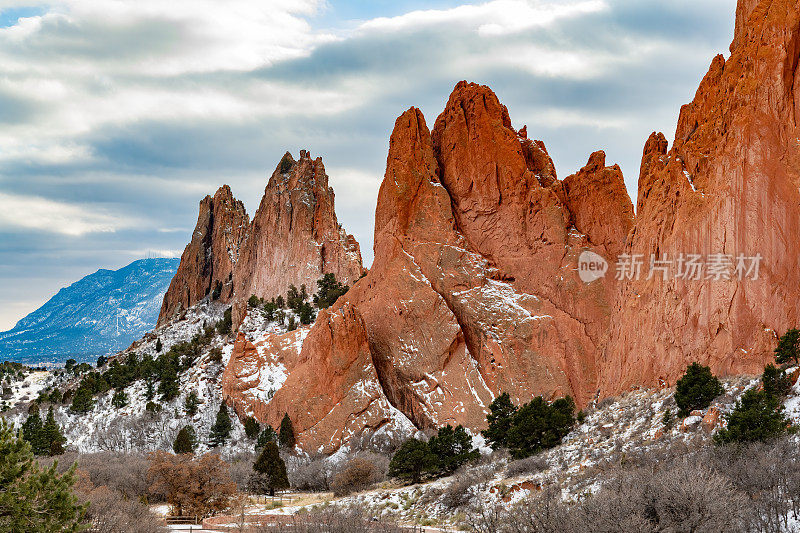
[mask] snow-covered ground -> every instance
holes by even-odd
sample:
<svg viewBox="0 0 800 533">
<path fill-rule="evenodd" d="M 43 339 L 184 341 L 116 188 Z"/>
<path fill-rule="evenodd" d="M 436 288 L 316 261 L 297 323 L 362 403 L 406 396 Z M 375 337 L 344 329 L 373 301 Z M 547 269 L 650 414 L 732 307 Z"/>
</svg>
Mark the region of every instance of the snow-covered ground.
<svg viewBox="0 0 800 533">
<path fill-rule="evenodd" d="M 479 506 L 512 505 L 547 486 L 560 486 L 563 499 L 570 500 L 581 498 L 600 489 L 610 465 L 619 464 L 622 459 L 653 454 L 669 449 L 690 450 L 710 445 L 713 436 L 746 390 L 759 385 L 759 379 L 754 377 L 739 377 L 723 380 L 725 392 L 706 409 L 682 420 L 678 418 L 674 397 L 674 388 L 659 390 L 635 390 L 616 398 L 602 402 L 600 406 L 589 410 L 583 422 L 564 438 L 562 444 L 539 455 L 542 461 L 541 470 L 513 476 L 508 475 L 509 460 L 506 455 L 496 453 L 490 456 L 488 447 L 482 446 L 483 461 L 471 469 L 475 484 L 469 488 L 470 504 Z M 460 513 L 446 505 L 448 487 L 460 481 L 457 475 L 418 485 L 402 486 L 386 483 L 379 488 L 340 498 L 327 494 L 321 502 L 309 502 L 272 509 L 253 507 L 247 511 L 253 515 L 275 514 L 280 515 L 293 514 L 318 505 L 346 507 L 357 506 L 368 509 L 376 515 L 397 520 L 402 523 L 430 526 L 457 527 Z M 785 402 L 786 413 L 795 425 L 800 423 L 800 379 Z M 669 427 L 665 427 L 663 417 L 667 409 L 673 413 L 675 422 Z M 331 457 L 331 461 L 343 461 L 347 456 L 347 449 Z"/>
<path fill-rule="evenodd" d="M 25 374 L 24 378 L 20 380 L 13 380 L 3 386 L 11 389 L 11 395 L 3 400 L 7 406 L 11 408 L 19 404 L 31 401 L 37 398 L 39 394 L 47 385 L 52 374 L 47 371 L 34 371 Z"/>
<path fill-rule="evenodd" d="M 143 380 L 136 381 L 124 389 L 128 399 L 127 405 L 119 409 L 111 404 L 114 390 L 95 396 L 95 406 L 90 412 L 83 414 L 72 413 L 67 405 L 55 406 L 55 418 L 64 431 L 68 448 L 83 453 L 103 451 L 137 451 L 170 450 L 178 432 L 184 425 L 193 425 L 198 438 L 198 449 L 200 453 L 208 450 L 208 436 L 222 401 L 220 378 L 231 352 L 233 338 L 217 335 L 188 370 L 179 375 L 180 396 L 169 402 L 158 401 L 162 408 L 158 413 L 147 412 L 146 386 Z M 132 353 L 157 357 L 156 343 L 160 338 L 163 354 L 175 344 L 189 340 L 207 326 L 213 325 L 222 318 L 226 306 L 205 300 L 187 311 L 185 318 L 154 331 L 117 356 L 122 359 Z M 80 379 L 71 376 L 62 371 L 32 373 L 13 392 L 9 420 L 19 427 L 27 415 L 26 404 L 49 386 L 63 390 L 76 387 Z M 227 443 L 216 449 L 224 457 L 252 451 L 253 442 L 245 437 L 243 426 L 230 410 L 233 423 L 233 430 Z M 188 415 L 184 406 L 186 398 L 193 391 L 199 398 L 198 412 L 192 416 Z M 221 362 L 213 362 L 211 352 L 214 348 L 222 349 L 223 357 Z"/>
</svg>

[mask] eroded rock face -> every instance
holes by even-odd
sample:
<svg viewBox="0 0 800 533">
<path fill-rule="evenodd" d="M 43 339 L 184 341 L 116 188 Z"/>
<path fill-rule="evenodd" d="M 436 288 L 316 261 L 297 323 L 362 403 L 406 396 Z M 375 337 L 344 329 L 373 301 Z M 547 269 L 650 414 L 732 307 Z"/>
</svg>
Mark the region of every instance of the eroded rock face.
<svg viewBox="0 0 800 533">
<path fill-rule="evenodd" d="M 572 394 L 579 405 L 638 386 L 672 385 L 692 360 L 707 364 L 720 375 L 759 371 L 772 354 L 776 334 L 799 322 L 800 236 L 795 229 L 800 217 L 800 83 L 796 75 L 800 53 L 800 7 L 796 2 L 741 0 L 730 59 L 715 58 L 692 103 L 683 107 L 672 149 L 663 134 L 653 133 L 643 151 L 636 218 L 618 166 L 606 166 L 604 152 L 593 153 L 584 168 L 560 182 L 543 142 L 528 139 L 527 128 L 515 131 L 507 110 L 488 87 L 459 82 L 431 133 L 420 110 L 409 109 L 396 120 L 376 209 L 374 262 L 370 272 L 316 321 L 299 348 L 299 332 L 236 344 L 226 375 L 226 399 L 239 410 L 277 426 L 285 411 L 293 418 L 301 447 L 331 451 L 349 439 L 384 427 L 425 429 L 450 423 L 481 430 L 487 405 L 501 391 L 509 391 L 517 402 Z M 648 258 L 674 259 L 680 254 L 762 255 L 758 279 L 647 279 Z M 259 255 L 260 243 L 247 242 L 248 258 L 235 267 L 249 273 L 270 264 L 264 273 L 245 275 L 237 296 L 267 295 L 289 279 L 274 269 L 308 253 L 298 241 L 280 258 Z M 308 215 L 281 208 L 291 197 L 281 185 L 318 175 L 310 158 L 301 169 L 273 176 L 276 199 L 256 217 L 263 228 L 298 224 L 306 234 L 317 235 Z M 268 400 L 261 397 L 252 372 L 278 363 L 285 366 L 285 383 Z M 577 261 L 584 250 L 610 259 L 608 275 L 588 283 L 579 279 Z M 619 254 L 639 254 L 644 263 L 640 280 L 615 280 Z"/>
<path fill-rule="evenodd" d="M 334 193 L 329 184 L 321 158 L 311 159 L 307 150 L 301 150 L 299 160 L 295 161 L 287 151 L 270 179 L 259 207 L 251 224 L 242 203 L 234 198 L 228 185 L 221 187 L 213 197 L 207 197 L 201 201 L 198 221 L 191 241 L 184 251 L 178 270 L 164 298 L 158 324 L 162 325 L 209 294 L 221 283 L 219 301 L 233 303 L 234 326 L 239 326 L 246 310 L 246 301 L 252 295 L 268 298 L 287 293 L 290 283 L 299 288 L 305 284 L 310 294 L 316 291 L 316 283 L 325 273 L 334 273 L 338 281 L 351 285 L 364 271 L 358 242 L 339 225 L 334 208 Z"/>
<path fill-rule="evenodd" d="M 432 134 L 419 110 L 411 108 L 397 119 L 390 141 L 386 173 L 379 192 L 375 228 L 375 260 L 369 273 L 314 324 L 302 349 L 302 365 L 288 372 L 287 384 L 263 407 L 250 401 L 247 408 L 270 423 L 278 423 L 284 412 L 296 413 L 299 442 L 328 447 L 385 422 L 390 406 L 421 430 L 449 423 L 481 428 L 487 406 L 500 391 L 509 391 L 521 402 L 540 394 L 550 398 L 570 394 L 585 405 L 597 390 L 595 362 L 612 307 L 615 290 L 613 277 L 586 285 L 576 275 L 577 256 L 586 249 L 604 253 L 606 247 L 622 248 L 633 210 L 630 201 L 608 201 L 602 206 L 615 228 L 603 228 L 603 222 L 584 221 L 587 234 L 576 230 L 571 221 L 590 217 L 591 208 L 575 197 L 576 213 L 571 213 L 563 183 L 558 180 L 544 145 L 513 130 L 506 110 L 488 87 L 459 82 Z M 607 199 L 624 190 L 618 170 L 597 163 L 571 181 Z M 245 396 L 230 394 L 234 406 Z M 379 415 L 364 408 L 380 404 Z"/>
<path fill-rule="evenodd" d="M 623 285 L 614 316 L 611 341 L 601 365 L 600 395 L 613 394 L 634 385 L 673 384 L 692 360 L 707 364 L 718 374 L 758 373 L 771 357 L 776 335 L 799 322 L 798 289 L 800 285 L 800 234 L 796 230 L 800 217 L 800 133 L 798 129 L 798 94 L 797 67 L 800 54 L 800 6 L 795 0 L 768 1 L 742 0 L 737 7 L 736 28 L 730 58 L 715 57 L 692 102 L 682 108 L 673 145 L 669 150 L 664 135 L 654 133 L 645 145 L 639 182 L 636 226 L 627 250 L 648 260 L 652 253 L 677 259 L 678 254 L 725 254 L 733 257 L 735 268 L 738 254 L 763 256 L 758 279 L 663 280 L 659 277 Z"/>
<path fill-rule="evenodd" d="M 363 320 L 357 309 L 348 303 L 333 311 L 321 311 L 313 329 L 307 327 L 284 334 L 269 336 L 255 343 L 250 342 L 240 333 L 223 376 L 222 386 L 224 399 L 242 416 L 253 416 L 277 429 L 285 413 L 291 417 L 299 446 L 308 452 L 331 453 L 354 438 L 374 439 L 381 434 L 390 439 L 407 434 L 414 429 L 410 422 L 387 401 L 373 365 Z M 269 388 L 256 385 L 270 383 Z"/>
<path fill-rule="evenodd" d="M 334 208 L 334 193 L 329 184 L 321 158 L 311 159 L 309 151 L 301 150 L 298 162 L 287 152 L 270 178 L 264 195 L 243 243 L 233 277 L 237 302 L 234 308 L 234 324 L 238 325 L 244 317 L 247 299 L 252 295 L 269 299 L 285 293 L 291 283 L 299 288 L 304 283 L 312 294 L 316 289 L 316 281 L 326 273 L 333 273 L 339 281 L 351 284 L 361 276 L 363 269 L 359 245 L 338 223 Z"/>
<path fill-rule="evenodd" d="M 212 196 L 206 196 L 200 203 L 198 220 L 190 242 L 186 247 L 181 257 L 179 267 L 164 297 L 158 321 L 158 326 L 163 325 L 182 311 L 196 303 L 215 289 L 218 283 L 221 284 L 220 300 L 227 302 L 231 299 L 233 292 L 232 273 L 239 254 L 239 247 L 245 236 L 249 223 L 249 218 L 242 203 L 234 197 L 229 187 L 225 184 Z"/>
</svg>

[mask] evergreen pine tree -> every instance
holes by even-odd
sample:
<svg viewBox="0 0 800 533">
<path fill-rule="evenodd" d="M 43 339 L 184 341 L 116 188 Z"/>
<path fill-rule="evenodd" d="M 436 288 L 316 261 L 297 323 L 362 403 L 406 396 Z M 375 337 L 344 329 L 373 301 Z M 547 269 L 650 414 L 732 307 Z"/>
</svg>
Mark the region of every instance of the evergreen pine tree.
<svg viewBox="0 0 800 533">
<path fill-rule="evenodd" d="M 162 351 L 163 347 L 162 343 L 159 337 L 157 340 L 155 346 L 155 351 L 156 353 L 160 353 Z"/>
<path fill-rule="evenodd" d="M 437 435 L 432 437 L 428 443 L 429 450 L 438 458 L 439 474 L 449 474 L 455 471 L 459 467 L 467 462 L 478 458 L 480 454 L 477 449 L 472 447 L 472 440 L 464 428 L 460 425 L 455 428 L 449 425 L 439 429 Z"/>
<path fill-rule="evenodd" d="M 261 432 L 258 437 L 256 444 L 256 450 L 263 448 L 267 443 L 272 442 L 277 442 L 278 438 L 277 434 L 271 426 L 267 425 Z"/>
<path fill-rule="evenodd" d="M 74 395 L 70 410 L 74 413 L 82 414 L 91 411 L 94 407 L 94 401 L 92 391 L 88 388 L 83 386 L 79 386 Z"/>
<path fill-rule="evenodd" d="M 513 458 L 521 459 L 537 453 L 542 450 L 557 446 L 574 425 L 574 403 L 571 397 L 561 398 L 549 405 L 540 395 L 521 407 L 515 414 L 507 434 L 507 446 Z"/>
<path fill-rule="evenodd" d="M 176 369 L 174 365 L 168 362 L 164 367 L 161 374 L 161 378 L 158 389 L 162 401 L 170 401 L 179 396 L 180 392 L 178 378 Z"/>
<path fill-rule="evenodd" d="M 432 453 L 427 443 L 413 438 L 405 442 L 392 457 L 389 467 L 389 476 L 413 483 L 419 483 L 424 475 L 437 471 L 439 464 L 436 454 Z"/>
<path fill-rule="evenodd" d="M 8 426 L 4 419 L 0 419 L 0 531 L 17 532 L 72 533 L 83 530 L 83 515 L 87 506 L 79 505 L 71 490 L 75 480 L 74 473 L 75 465 L 62 475 L 57 474 L 57 463 L 43 471 L 34 460 L 29 444 L 15 436 L 12 428 Z"/>
<path fill-rule="evenodd" d="M 268 442 L 263 448 L 253 466 L 254 475 L 250 478 L 250 486 L 252 490 L 262 493 L 268 492 L 270 496 L 274 496 L 276 490 L 289 488 L 289 484 L 285 462 L 281 458 L 277 444 L 274 442 Z"/>
<path fill-rule="evenodd" d="M 173 444 L 173 451 L 177 454 L 190 454 L 194 453 L 197 443 L 196 434 L 194 428 L 190 425 L 185 425 L 178 433 Z"/>
<path fill-rule="evenodd" d="M 155 395 L 155 387 L 154 382 L 152 378 L 146 378 L 145 385 L 146 383 L 145 399 L 148 401 L 152 401 Z"/>
<path fill-rule="evenodd" d="M 46 443 L 47 449 L 47 454 L 51 456 L 56 456 L 61 455 L 65 452 L 63 446 L 66 440 L 60 428 L 55 420 L 53 407 L 51 406 L 48 411 L 48 413 L 42 429 L 42 437 L 43 443 Z"/>
<path fill-rule="evenodd" d="M 154 401 L 148 401 L 145 407 L 145 411 L 151 415 L 151 416 L 158 412 L 162 410 L 162 406 Z"/>
<path fill-rule="evenodd" d="M 54 388 L 50 393 L 48 397 L 48 401 L 51 403 L 58 404 L 62 402 L 62 395 L 59 389 L 58 388 Z"/>
<path fill-rule="evenodd" d="M 769 364 L 764 369 L 762 377 L 763 390 L 768 394 L 780 399 L 787 395 L 791 387 L 790 379 L 787 376 L 785 371 L 777 368 L 773 365 Z"/>
<path fill-rule="evenodd" d="M 193 416 L 197 413 L 199 404 L 199 399 L 197 394 L 195 391 L 191 391 L 187 396 L 184 403 L 184 407 L 187 415 Z"/>
<path fill-rule="evenodd" d="M 751 389 L 745 392 L 728 418 L 727 427 L 719 431 L 714 437 L 715 443 L 720 444 L 758 442 L 767 442 L 774 439 L 787 432 L 789 423 L 784 414 L 783 407 L 777 398 L 761 390 Z"/>
<path fill-rule="evenodd" d="M 232 422 L 228 412 L 227 407 L 224 402 L 220 406 L 214 425 L 212 426 L 209 438 L 211 447 L 216 447 L 225 443 L 232 429 Z"/>
<path fill-rule="evenodd" d="M 279 442 L 282 447 L 292 449 L 295 447 L 295 436 L 292 422 L 287 413 L 286 413 L 281 422 L 279 430 Z"/>
<path fill-rule="evenodd" d="M 313 298 L 314 304 L 320 309 L 326 308 L 333 304 L 337 299 L 348 291 L 348 286 L 337 281 L 334 273 L 326 273 L 321 279 L 317 281 L 318 291 Z"/>
<path fill-rule="evenodd" d="M 23 424 L 21 430 L 21 436 L 26 442 L 30 444 L 32 452 L 36 455 L 47 455 L 48 451 L 43 433 L 43 424 L 37 407 L 36 409 L 31 411 Z"/>
<path fill-rule="evenodd" d="M 676 403 L 679 408 L 679 416 L 684 417 L 688 416 L 692 410 L 706 409 L 714 399 L 725 391 L 720 382 L 711 372 L 709 367 L 693 362 L 676 384 L 675 399 Z"/>
<path fill-rule="evenodd" d="M 512 419 L 517 410 L 516 406 L 513 404 L 508 393 L 502 393 L 489 406 L 489 412 L 486 417 L 488 428 L 481 433 L 493 449 L 497 449 L 503 447 L 507 447 L 507 434 L 511 424 Z"/>
<path fill-rule="evenodd" d="M 116 408 L 124 408 L 128 404 L 128 400 L 127 395 L 123 389 L 119 389 L 115 391 L 115 392 L 112 398 L 112 406 Z"/>
<path fill-rule="evenodd" d="M 260 425 L 256 419 L 251 416 L 245 419 L 244 426 L 246 436 L 250 439 L 256 439 L 261 431 Z"/>
<path fill-rule="evenodd" d="M 800 360 L 800 330 L 791 327 L 784 335 L 780 337 L 778 344 L 774 351 L 777 364 L 784 364 L 793 362 L 797 365 Z"/>
<path fill-rule="evenodd" d="M 216 328 L 217 332 L 221 335 L 226 335 L 231 332 L 232 324 L 232 312 L 230 307 L 224 311 L 223 318 L 217 323 Z"/>
<path fill-rule="evenodd" d="M 299 319 L 302 324 L 307 325 L 313 321 L 314 317 L 314 312 L 313 308 L 310 303 L 304 302 L 300 305 L 299 312 Z"/>
</svg>

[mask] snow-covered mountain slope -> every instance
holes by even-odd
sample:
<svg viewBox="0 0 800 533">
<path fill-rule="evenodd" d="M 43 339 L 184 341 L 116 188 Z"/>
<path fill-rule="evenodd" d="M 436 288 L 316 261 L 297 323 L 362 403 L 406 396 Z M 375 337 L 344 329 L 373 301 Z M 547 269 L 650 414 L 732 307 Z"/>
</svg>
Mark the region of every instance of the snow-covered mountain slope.
<svg viewBox="0 0 800 533">
<path fill-rule="evenodd" d="M 178 259 L 155 258 L 138 260 L 116 271 L 102 269 L 62 289 L 40 308 L 19 321 L 13 329 L 0 334 L 0 360 L 11 360 L 33 365 L 64 362 L 68 358 L 84 361 L 94 360 L 97 356 L 110 354 L 124 348 L 154 327 L 159 313 L 163 296 L 178 266 Z"/>
<path fill-rule="evenodd" d="M 128 452 L 143 452 L 157 450 L 170 450 L 178 430 L 189 423 L 197 430 L 199 451 L 208 451 L 208 435 L 222 400 L 219 378 L 230 354 L 232 346 L 227 336 L 217 334 L 202 350 L 194 364 L 179 375 L 179 396 L 169 401 L 161 401 L 156 393 L 154 399 L 159 407 L 158 411 L 148 413 L 146 406 L 148 401 L 145 382 L 140 378 L 121 390 L 128 397 L 124 408 L 112 405 L 113 389 L 94 396 L 94 405 L 87 413 L 77 414 L 70 411 L 70 402 L 59 404 L 43 403 L 44 407 L 54 407 L 56 420 L 63 429 L 67 442 L 67 449 L 83 453 L 105 451 Z M 189 341 L 207 325 L 216 323 L 223 315 L 225 306 L 204 300 L 185 313 L 181 319 L 148 333 L 132 347 L 112 356 L 112 360 L 123 361 L 132 354 L 141 357 L 157 357 L 179 343 Z M 85 373 L 77 374 L 60 369 L 47 372 L 34 372 L 10 384 L 11 393 L 5 402 L 8 407 L 5 416 L 18 427 L 25 421 L 29 403 L 41 392 L 75 390 Z M 252 442 L 246 442 L 241 423 L 234 417 L 234 426 L 229 445 L 220 448 L 226 455 L 252 447 Z M 197 412 L 191 415 L 186 413 L 184 405 L 187 395 L 193 392 L 197 395 L 198 403 Z M 222 358 L 215 361 L 211 353 L 215 349 L 221 350 Z M 161 352 L 156 350 L 157 340 L 163 344 Z M 106 371 L 110 365 L 104 365 L 99 371 Z"/>
</svg>

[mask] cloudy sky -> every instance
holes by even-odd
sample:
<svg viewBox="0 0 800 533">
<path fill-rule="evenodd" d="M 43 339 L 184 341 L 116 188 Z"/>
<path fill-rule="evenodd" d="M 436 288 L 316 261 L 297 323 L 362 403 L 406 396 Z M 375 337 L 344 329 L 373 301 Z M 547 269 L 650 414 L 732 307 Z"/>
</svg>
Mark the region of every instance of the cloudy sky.
<svg viewBox="0 0 800 533">
<path fill-rule="evenodd" d="M 484 2 L 396 0 L 51 0 L 0 0 L 0 330 L 7 329 L 64 286 L 99 268 L 117 268 L 146 255 L 179 255 L 191 235 L 200 199 L 226 182 L 253 214 L 271 172 L 284 152 L 305 148 L 323 157 L 336 194 L 339 219 L 361 242 L 367 264 L 371 262 L 374 203 L 384 168 L 389 134 L 396 116 L 412 105 L 421 108 L 431 126 L 456 82 L 462 79 L 489 84 L 508 107 L 516 128 L 527 123 L 529 136 L 544 140 L 562 178 L 580 168 L 593 150 L 605 149 L 609 164 L 619 162 L 634 199 L 641 149 L 651 130 L 662 130 L 671 139 L 680 105 L 690 100 L 714 53 L 726 53 L 733 29 L 734 0 L 495 0 Z"/>
</svg>

